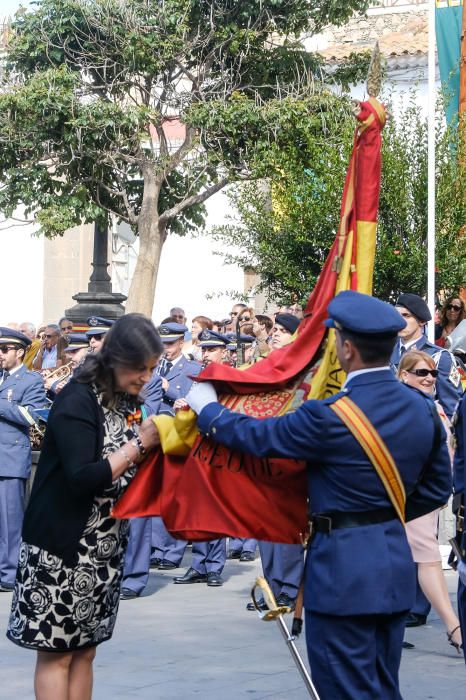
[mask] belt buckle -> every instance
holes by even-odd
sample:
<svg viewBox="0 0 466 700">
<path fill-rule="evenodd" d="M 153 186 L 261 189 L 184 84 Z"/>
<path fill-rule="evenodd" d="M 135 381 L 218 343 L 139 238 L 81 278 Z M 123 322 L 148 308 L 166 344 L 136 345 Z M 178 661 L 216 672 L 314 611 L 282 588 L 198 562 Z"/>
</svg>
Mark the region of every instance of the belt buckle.
<svg viewBox="0 0 466 700">
<path fill-rule="evenodd" d="M 331 533 L 332 529 L 332 518 L 329 516 L 321 515 L 317 516 L 322 520 L 326 522 L 328 526 L 328 531 L 323 534 L 325 534 L 329 535 Z"/>
<path fill-rule="evenodd" d="M 314 529 L 313 520 L 309 519 L 307 524 L 307 528 L 304 533 L 300 532 L 301 543 L 304 549 L 307 549 L 309 545 L 313 538 L 314 533 Z"/>
</svg>

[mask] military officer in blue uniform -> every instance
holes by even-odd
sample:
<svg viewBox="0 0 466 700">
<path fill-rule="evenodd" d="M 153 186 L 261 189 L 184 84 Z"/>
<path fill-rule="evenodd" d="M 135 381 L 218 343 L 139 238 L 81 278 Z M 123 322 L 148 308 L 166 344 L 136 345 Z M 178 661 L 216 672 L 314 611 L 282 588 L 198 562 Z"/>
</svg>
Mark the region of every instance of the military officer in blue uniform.
<svg viewBox="0 0 466 700">
<path fill-rule="evenodd" d="M 466 397 L 463 396 L 454 419 L 455 426 L 456 448 L 454 460 L 454 509 L 457 521 L 457 542 L 459 547 L 463 570 L 460 574 L 457 597 L 458 615 L 460 621 L 463 644 L 463 652 L 466 663 L 466 542 L 465 515 L 466 493 Z"/>
<path fill-rule="evenodd" d="M 174 405 L 177 400 L 185 397 L 191 387 L 194 377 L 198 375 L 202 367 L 200 362 L 187 359 L 182 353 L 185 334 L 189 329 L 183 324 L 172 322 L 168 322 L 160 324 L 159 331 L 165 352 L 156 369 L 157 374 L 162 378 L 162 398 L 158 412 L 175 415 Z M 172 570 L 180 566 L 187 544 L 184 540 L 177 540 L 168 533 L 160 517 L 154 517 L 152 521 L 152 554 L 151 563 L 152 567 L 164 570 Z"/>
<path fill-rule="evenodd" d="M 398 341 L 394 349 L 391 360 L 392 366 L 397 367 L 403 354 L 409 350 L 420 350 L 432 356 L 436 363 L 439 373 L 436 383 L 436 396 L 450 420 L 453 415 L 462 391 L 460 376 L 453 356 L 450 352 L 435 345 L 428 340 L 425 334 L 425 326 L 431 319 L 431 313 L 426 303 L 420 296 L 410 293 L 405 293 L 400 295 L 396 303 L 396 308 L 406 322 L 406 327 L 400 331 Z M 431 607 L 417 580 L 416 583 L 416 598 L 412 609 L 407 619 L 406 627 L 416 627 L 426 623 Z"/>
<path fill-rule="evenodd" d="M 85 334 L 88 337 L 90 350 L 92 352 L 98 352 L 100 349 L 105 338 L 106 333 L 110 330 L 115 321 L 101 317 L 93 316 L 87 319 L 89 327 Z"/>
<path fill-rule="evenodd" d="M 30 346 L 31 340 L 20 332 L 4 327 L 0 327 L 0 367 L 1 371 L 0 384 L 0 592 L 13 590 L 15 578 L 23 517 L 26 482 L 31 473 L 31 448 L 28 429 L 35 423 L 34 409 L 42 409 L 45 405 L 46 399 L 42 375 L 29 371 L 23 363 L 26 348 Z"/>
<path fill-rule="evenodd" d="M 172 322 L 162 324 L 158 329 L 163 343 L 165 352 L 157 368 L 157 372 L 162 378 L 163 397 L 159 412 L 174 415 L 175 411 L 173 407 L 176 400 L 185 397 L 192 385 L 193 377 L 198 376 L 202 366 L 199 362 L 187 359 L 182 353 L 185 334 L 189 329 L 183 324 Z"/>
<path fill-rule="evenodd" d="M 125 558 L 122 585 L 120 597 L 124 600 L 136 598 L 140 596 L 146 587 L 149 579 L 152 545 L 152 522 L 155 518 L 147 517 L 130 519 L 130 533 Z M 143 418 L 158 414 L 163 394 L 162 385 L 162 378 L 154 371 L 152 378 L 144 387 L 141 393 L 144 400 L 142 408 Z"/>
<path fill-rule="evenodd" d="M 390 358 L 398 333 L 407 323 L 393 307 L 367 295 L 345 290 L 329 303 L 327 326 L 336 329 L 336 348 L 340 365 L 348 375 L 341 393 L 322 401 L 308 400 L 295 412 L 281 417 L 259 420 L 235 413 L 216 403 L 214 387 L 200 383 L 194 386 L 186 400 L 196 412 L 201 432 L 236 450 L 247 448 L 259 457 L 276 456 L 307 461 L 313 532 L 305 569 L 304 602 L 306 613 L 306 639 L 312 675 L 319 695 L 326 700 L 400 700 L 398 674 L 406 616 L 414 601 L 415 571 L 403 524 L 397 516 L 384 485 L 362 447 L 331 407 L 339 397 L 348 396 L 373 425 L 394 459 L 407 496 L 406 517 L 412 519 L 446 503 L 451 491 L 451 471 L 447 449 L 432 399 L 398 382 L 390 367 Z"/>
<path fill-rule="evenodd" d="M 192 542 L 192 562 L 185 574 L 174 578 L 174 584 L 206 583 L 210 587 L 218 587 L 223 585 L 222 573 L 226 560 L 226 542 L 225 538 L 204 542 Z M 198 338 L 198 343 L 202 353 L 202 365 L 206 366 L 213 363 L 226 363 L 228 353 L 227 348 L 230 340 L 227 336 L 209 329 L 203 329 Z"/>
<path fill-rule="evenodd" d="M 439 373 L 436 383 L 436 396 L 450 420 L 453 415 L 458 402 L 462 394 L 460 376 L 453 356 L 449 351 L 439 347 L 428 341 L 424 331 L 426 323 L 431 320 L 431 313 L 425 301 L 416 294 L 407 293 L 400 295 L 396 303 L 396 308 L 406 322 L 406 326 L 400 331 L 398 342 L 395 347 L 391 359 L 392 364 L 397 368 L 403 353 L 411 349 L 425 352 L 434 358 Z"/>
</svg>

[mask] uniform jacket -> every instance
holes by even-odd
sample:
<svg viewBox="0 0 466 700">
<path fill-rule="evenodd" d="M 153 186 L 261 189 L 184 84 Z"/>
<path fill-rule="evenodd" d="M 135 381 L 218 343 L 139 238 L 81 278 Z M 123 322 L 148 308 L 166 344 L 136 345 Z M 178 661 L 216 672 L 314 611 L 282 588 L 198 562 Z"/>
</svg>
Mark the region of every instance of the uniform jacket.
<svg viewBox="0 0 466 700">
<path fill-rule="evenodd" d="M 408 349 L 422 351 L 433 357 L 436 363 L 439 373 L 436 383 L 436 397 L 442 406 L 447 416 L 451 420 L 458 402 L 461 397 L 462 393 L 461 379 L 453 355 L 448 351 L 439 347 L 428 341 L 424 334 Z M 392 365 L 398 367 L 401 358 L 400 351 L 400 344 L 397 343 L 393 352 L 391 360 Z"/>
<path fill-rule="evenodd" d="M 28 478 L 31 468 L 31 449 L 29 437 L 29 429 L 34 421 L 34 409 L 44 407 L 46 400 L 43 379 L 38 373 L 31 372 L 23 364 L 19 369 L 2 382 L 0 386 L 0 477 Z M 26 409 L 27 413 L 20 411 Z"/>
<path fill-rule="evenodd" d="M 275 456 L 306 460 L 308 469 L 308 487 L 311 509 L 315 513 L 338 511 L 363 511 L 391 506 L 383 485 L 359 444 L 329 406 L 339 395 L 323 401 L 308 400 L 297 411 L 278 418 L 260 420 L 237 414 L 216 403 L 207 404 L 198 417 L 198 426 L 202 432 L 231 447 L 263 457 Z M 415 572 L 403 525 L 397 518 L 385 523 L 334 530 L 329 534 L 317 533 L 310 546 L 305 573 L 305 608 L 332 615 L 387 614 L 409 610 L 415 599 Z M 447 502 L 451 490 L 451 467 L 445 440 L 438 440 L 434 451 L 434 424 L 431 399 L 400 383 L 389 369 L 356 375 L 344 391 L 363 411 L 379 432 L 394 457 L 408 494 L 407 518 L 415 518 Z"/>
<path fill-rule="evenodd" d="M 463 397 L 459 405 L 454 419 L 455 427 L 456 448 L 454 460 L 454 474 L 453 474 L 455 494 L 462 494 L 463 498 L 462 503 L 466 504 L 466 461 L 465 457 L 466 435 L 466 397 Z M 463 535 L 462 547 L 466 549 L 466 530 Z"/>
<path fill-rule="evenodd" d="M 151 380 L 145 385 L 141 394 L 144 401 L 144 408 L 147 416 L 158 414 L 162 401 L 163 394 L 162 383 L 162 378 L 157 373 L 155 369 L 154 371 Z"/>
<path fill-rule="evenodd" d="M 187 394 L 193 382 L 190 376 L 197 376 L 201 370 L 201 366 L 200 362 L 189 360 L 183 356 L 170 370 L 165 377 L 169 383 L 169 388 L 163 395 L 162 402 L 159 411 L 161 413 L 169 413 L 174 416 L 173 404 L 179 398 L 184 398 Z"/>
</svg>

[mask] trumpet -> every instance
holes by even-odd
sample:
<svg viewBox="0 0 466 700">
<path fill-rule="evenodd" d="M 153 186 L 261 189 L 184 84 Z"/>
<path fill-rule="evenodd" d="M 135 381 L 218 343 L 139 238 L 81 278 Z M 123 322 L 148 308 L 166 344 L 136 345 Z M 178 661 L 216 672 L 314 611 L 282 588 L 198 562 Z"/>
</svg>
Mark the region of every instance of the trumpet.
<svg viewBox="0 0 466 700">
<path fill-rule="evenodd" d="M 48 369 L 40 370 L 40 374 L 41 374 L 44 380 L 48 380 L 52 379 L 55 381 L 60 381 L 66 379 L 70 377 L 72 373 L 72 367 L 73 361 L 71 361 L 66 364 L 56 368 L 52 370 Z"/>
</svg>

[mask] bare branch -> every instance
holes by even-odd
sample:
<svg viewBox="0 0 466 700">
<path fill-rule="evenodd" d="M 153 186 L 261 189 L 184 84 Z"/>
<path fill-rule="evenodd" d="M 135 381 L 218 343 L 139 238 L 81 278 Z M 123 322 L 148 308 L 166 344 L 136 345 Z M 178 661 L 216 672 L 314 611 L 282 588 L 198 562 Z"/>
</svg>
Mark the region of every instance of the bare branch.
<svg viewBox="0 0 466 700">
<path fill-rule="evenodd" d="M 184 199 L 180 202 L 164 212 L 160 215 L 159 220 L 162 223 L 167 222 L 178 215 L 187 208 L 194 205 L 203 203 L 205 201 L 214 194 L 224 188 L 230 182 L 230 178 L 224 178 L 217 183 L 207 188 L 202 192 Z"/>
</svg>

